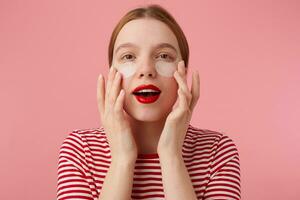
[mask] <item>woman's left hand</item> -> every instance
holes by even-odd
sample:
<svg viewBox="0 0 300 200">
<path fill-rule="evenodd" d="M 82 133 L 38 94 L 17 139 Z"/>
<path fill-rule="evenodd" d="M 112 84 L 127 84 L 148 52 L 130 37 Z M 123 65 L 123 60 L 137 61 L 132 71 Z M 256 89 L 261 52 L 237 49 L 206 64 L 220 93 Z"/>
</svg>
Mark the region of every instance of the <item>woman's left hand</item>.
<svg viewBox="0 0 300 200">
<path fill-rule="evenodd" d="M 191 119 L 193 110 L 196 105 L 199 98 L 200 92 L 200 80 L 198 71 L 194 72 L 192 77 L 192 81 L 191 90 L 189 90 L 187 82 L 187 75 L 184 62 L 183 60 L 178 63 L 178 70 L 174 71 L 174 76 L 179 86 L 178 91 L 178 96 L 177 100 L 179 104 L 173 108 L 166 119 L 165 124 L 158 143 L 157 151 L 159 155 L 165 154 L 170 155 L 182 155 L 182 148 L 185 136 Z"/>
</svg>

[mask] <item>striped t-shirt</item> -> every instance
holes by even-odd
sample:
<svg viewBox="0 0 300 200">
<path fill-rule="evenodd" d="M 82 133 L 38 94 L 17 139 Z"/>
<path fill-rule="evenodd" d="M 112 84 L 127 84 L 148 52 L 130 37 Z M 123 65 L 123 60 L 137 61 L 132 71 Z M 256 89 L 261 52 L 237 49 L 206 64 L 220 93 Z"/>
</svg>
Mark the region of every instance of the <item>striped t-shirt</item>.
<svg viewBox="0 0 300 200">
<path fill-rule="evenodd" d="M 226 134 L 206 129 L 197 128 L 189 124 L 182 150 L 182 154 L 184 162 L 191 179 L 195 191 L 199 200 L 218 199 L 241 199 L 240 172 L 239 154 L 235 144 Z M 77 129 L 72 131 L 63 142 L 59 151 L 57 186 L 57 200 L 74 199 L 82 199 L 97 200 L 101 192 L 102 185 L 111 162 L 111 157 L 108 142 L 103 127 L 98 128 L 86 129 Z M 164 193 L 160 163 L 158 154 L 138 154 L 134 171 L 132 191 L 131 195 L 132 199 L 137 199 L 160 200 L 164 199 Z"/>
</svg>

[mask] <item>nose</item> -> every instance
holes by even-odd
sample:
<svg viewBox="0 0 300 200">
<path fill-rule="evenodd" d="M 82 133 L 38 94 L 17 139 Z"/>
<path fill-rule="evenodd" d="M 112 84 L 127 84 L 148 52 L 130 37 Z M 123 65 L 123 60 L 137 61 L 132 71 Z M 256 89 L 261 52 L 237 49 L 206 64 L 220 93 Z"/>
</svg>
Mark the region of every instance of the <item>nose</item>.
<svg viewBox="0 0 300 200">
<path fill-rule="evenodd" d="M 151 77 L 153 78 L 157 76 L 156 74 L 157 74 L 154 64 L 152 61 L 147 59 L 147 61 L 143 62 L 141 62 L 139 67 L 138 68 L 137 74 L 139 78 L 146 76 L 147 77 Z"/>
</svg>

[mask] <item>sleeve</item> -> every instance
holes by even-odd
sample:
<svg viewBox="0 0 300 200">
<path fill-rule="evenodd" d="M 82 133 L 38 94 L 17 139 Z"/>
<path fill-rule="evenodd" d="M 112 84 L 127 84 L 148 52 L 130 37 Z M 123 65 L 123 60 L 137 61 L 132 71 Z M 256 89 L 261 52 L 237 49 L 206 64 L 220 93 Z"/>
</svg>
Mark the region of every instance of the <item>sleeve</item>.
<svg viewBox="0 0 300 200">
<path fill-rule="evenodd" d="M 73 199 L 84 200 L 82 199 L 89 200 L 93 200 L 93 195 L 88 182 L 85 171 L 87 167 L 86 168 L 85 161 L 85 156 L 82 141 L 79 134 L 72 132 L 64 141 L 60 148 L 59 155 L 57 173 L 58 177 L 57 178 L 57 200 L 64 200 Z"/>
<path fill-rule="evenodd" d="M 240 173 L 240 169 L 239 156 L 237 148 L 235 144 L 227 135 L 223 134 L 217 145 L 216 152 L 213 159 L 211 171 L 211 176 L 204 194 L 204 200 L 227 200 L 231 199 L 236 200 L 240 200 L 241 198 Z"/>
</svg>

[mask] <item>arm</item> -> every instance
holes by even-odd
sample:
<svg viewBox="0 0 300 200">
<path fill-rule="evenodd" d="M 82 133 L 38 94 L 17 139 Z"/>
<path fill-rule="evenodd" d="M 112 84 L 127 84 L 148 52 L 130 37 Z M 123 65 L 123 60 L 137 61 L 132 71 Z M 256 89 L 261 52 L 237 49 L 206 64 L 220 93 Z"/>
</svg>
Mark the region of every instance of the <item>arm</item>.
<svg viewBox="0 0 300 200">
<path fill-rule="evenodd" d="M 132 187 L 133 183 L 134 167 L 135 163 L 127 161 L 122 161 L 116 160 L 116 162 L 112 161 L 109 169 L 104 181 L 99 199 L 100 200 L 127 200 L 131 199 Z"/>
<path fill-rule="evenodd" d="M 162 177 L 165 196 L 166 199 L 175 200 L 189 199 L 190 200 L 197 200 L 197 197 L 195 192 L 189 175 L 183 159 L 181 155 L 174 154 L 172 155 L 159 155 L 160 159 L 162 173 Z"/>
</svg>

